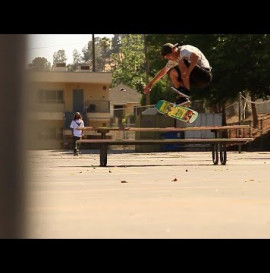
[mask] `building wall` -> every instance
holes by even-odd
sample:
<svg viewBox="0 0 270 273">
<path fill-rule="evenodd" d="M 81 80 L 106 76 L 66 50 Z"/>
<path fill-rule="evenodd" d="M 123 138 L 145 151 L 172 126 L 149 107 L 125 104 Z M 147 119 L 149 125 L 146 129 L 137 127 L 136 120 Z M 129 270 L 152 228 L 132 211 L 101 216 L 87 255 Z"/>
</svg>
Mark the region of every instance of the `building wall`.
<svg viewBox="0 0 270 273">
<path fill-rule="evenodd" d="M 113 126 L 120 126 L 122 123 L 122 118 L 123 120 L 126 116 L 127 118 L 126 123 L 127 121 L 129 125 L 130 123 L 130 117 L 127 116 L 133 116 L 134 114 L 134 107 L 139 106 L 140 106 L 140 103 L 132 102 L 128 102 L 124 104 L 123 103 L 119 103 L 113 102 L 115 103 L 111 103 L 110 110 L 111 122 Z M 120 118 L 119 116 L 119 112 L 116 111 L 122 111 L 122 114 Z M 120 108 L 116 109 L 115 110 L 115 106 L 119 106 Z M 134 121 L 134 118 L 133 119 Z"/>
<path fill-rule="evenodd" d="M 73 90 L 76 89 L 83 89 L 85 108 L 87 108 L 87 102 L 90 101 L 108 101 L 109 99 L 109 86 L 106 84 L 86 84 L 83 83 L 79 84 L 65 84 L 65 90 L 64 94 L 65 102 L 65 110 L 68 111 L 73 111 Z"/>
<path fill-rule="evenodd" d="M 66 83 L 80 83 L 101 84 L 105 84 L 110 85 L 112 81 L 112 73 L 106 72 L 71 72 L 63 71 L 65 72 L 52 71 L 48 72 L 36 71 L 27 71 L 26 76 L 28 81 L 31 82 L 37 82 L 42 83 L 40 82 L 59 83 L 57 82 Z"/>
<path fill-rule="evenodd" d="M 140 103 L 127 103 L 126 105 L 125 114 L 128 115 L 133 115 L 134 113 L 134 107 L 136 106 L 140 106 Z"/>
<path fill-rule="evenodd" d="M 83 89 L 83 105 L 84 109 L 82 113 L 84 121 L 86 126 L 92 126 L 97 127 L 109 125 L 110 120 L 109 97 L 109 86 L 111 83 L 111 73 L 96 73 L 96 78 L 94 73 L 87 72 L 81 73 L 71 72 L 30 72 L 27 86 L 27 90 L 29 99 L 28 103 L 30 108 L 29 121 L 31 124 L 31 139 L 28 145 L 29 149 L 56 149 L 63 148 L 66 142 L 71 142 L 71 131 L 69 125 L 74 114 L 73 103 L 73 89 Z M 39 102 L 38 99 L 39 90 L 63 90 L 63 101 L 48 102 Z M 96 110 L 93 114 L 86 111 L 90 103 L 97 105 Z"/>
</svg>

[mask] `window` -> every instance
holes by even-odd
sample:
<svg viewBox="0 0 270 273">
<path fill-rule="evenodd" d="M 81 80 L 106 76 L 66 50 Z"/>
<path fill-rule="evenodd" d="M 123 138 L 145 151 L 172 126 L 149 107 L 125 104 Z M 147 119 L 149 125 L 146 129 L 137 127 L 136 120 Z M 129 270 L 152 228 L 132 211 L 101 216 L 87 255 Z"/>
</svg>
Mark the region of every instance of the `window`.
<svg viewBox="0 0 270 273">
<path fill-rule="evenodd" d="M 89 104 L 88 109 L 87 107 L 87 112 L 93 113 L 96 112 L 96 105 L 94 104 Z"/>
<path fill-rule="evenodd" d="M 63 103 L 64 101 L 63 90 L 38 90 L 38 98 L 37 98 L 39 103 Z"/>
<path fill-rule="evenodd" d="M 56 67 L 66 67 L 66 63 L 56 63 Z"/>
<path fill-rule="evenodd" d="M 81 70 L 90 70 L 90 66 L 88 65 L 81 65 Z"/>
</svg>

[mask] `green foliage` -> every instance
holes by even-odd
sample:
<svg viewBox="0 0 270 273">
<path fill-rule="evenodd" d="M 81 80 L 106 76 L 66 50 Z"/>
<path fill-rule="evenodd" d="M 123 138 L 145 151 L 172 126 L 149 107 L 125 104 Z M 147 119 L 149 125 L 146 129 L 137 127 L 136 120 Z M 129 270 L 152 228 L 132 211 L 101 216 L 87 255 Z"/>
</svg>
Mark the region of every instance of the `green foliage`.
<svg viewBox="0 0 270 273">
<path fill-rule="evenodd" d="M 255 98 L 263 98 L 269 95 L 270 78 L 268 77 L 270 66 L 269 50 L 270 46 L 269 34 L 231 34 L 229 35 L 217 35 L 217 41 L 216 46 L 213 51 L 213 58 L 212 62 L 214 78 L 212 86 L 212 96 L 218 101 L 224 101 L 237 98 L 239 91 L 250 90 L 251 93 L 255 94 Z"/>
<path fill-rule="evenodd" d="M 126 35 L 121 41 L 120 53 L 113 53 L 112 57 L 115 64 L 115 68 L 113 71 L 113 80 L 112 87 L 122 83 L 129 86 L 135 90 L 142 91 L 145 83 L 145 60 L 144 49 L 143 36 L 136 34 L 134 35 Z"/>
<path fill-rule="evenodd" d="M 111 41 L 111 47 L 108 53 L 108 57 L 113 53 L 119 53 L 121 45 L 121 39 L 126 35 L 122 34 L 114 34 L 114 35 Z"/>
</svg>

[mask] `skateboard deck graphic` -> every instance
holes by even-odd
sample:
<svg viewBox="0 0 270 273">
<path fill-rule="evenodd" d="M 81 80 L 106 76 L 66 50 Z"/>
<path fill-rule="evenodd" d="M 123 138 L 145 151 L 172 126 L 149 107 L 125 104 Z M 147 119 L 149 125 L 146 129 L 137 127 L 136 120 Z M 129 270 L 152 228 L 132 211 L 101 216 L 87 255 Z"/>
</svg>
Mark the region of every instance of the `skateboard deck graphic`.
<svg viewBox="0 0 270 273">
<path fill-rule="evenodd" d="M 167 116 L 180 120 L 184 122 L 190 123 L 194 122 L 197 118 L 199 113 L 189 108 L 182 106 L 178 106 L 173 103 L 163 100 L 159 100 L 156 105 L 156 109 L 161 113 Z"/>
</svg>

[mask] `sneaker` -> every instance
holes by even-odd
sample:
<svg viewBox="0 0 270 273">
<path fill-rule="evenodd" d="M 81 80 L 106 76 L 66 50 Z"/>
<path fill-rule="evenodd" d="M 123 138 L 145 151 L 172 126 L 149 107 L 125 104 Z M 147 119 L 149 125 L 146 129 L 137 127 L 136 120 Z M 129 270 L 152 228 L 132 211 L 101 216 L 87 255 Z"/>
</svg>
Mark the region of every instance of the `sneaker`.
<svg viewBox="0 0 270 273">
<path fill-rule="evenodd" d="M 189 106 L 191 104 L 191 100 L 190 102 L 189 98 L 185 97 L 178 97 L 176 100 L 175 104 L 177 105 L 175 106 Z"/>
<path fill-rule="evenodd" d="M 190 90 L 184 87 L 182 87 L 176 88 L 172 86 L 171 89 L 172 87 L 172 91 L 173 90 L 181 96 L 183 97 L 190 98 Z"/>
</svg>

